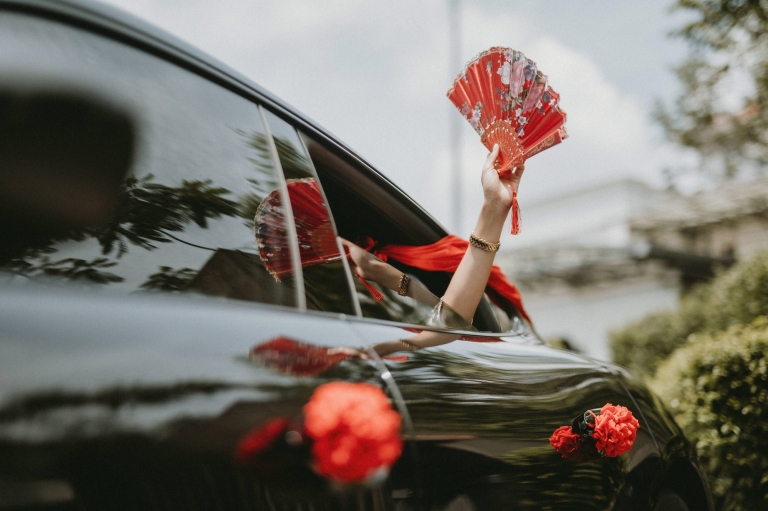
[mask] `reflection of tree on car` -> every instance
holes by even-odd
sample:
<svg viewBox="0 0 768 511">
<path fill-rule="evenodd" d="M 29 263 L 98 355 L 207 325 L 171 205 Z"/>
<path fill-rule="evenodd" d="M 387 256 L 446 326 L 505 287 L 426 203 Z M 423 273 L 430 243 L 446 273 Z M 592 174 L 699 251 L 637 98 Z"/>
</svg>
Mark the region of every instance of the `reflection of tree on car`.
<svg viewBox="0 0 768 511">
<path fill-rule="evenodd" d="M 49 240 L 44 246 L 28 249 L 25 253 L 3 262 L 4 266 L 28 276 L 51 273 L 44 271 L 53 264 L 44 260 L 46 255 L 56 252 L 58 245 L 68 241 L 81 242 L 91 238 L 99 244 L 102 254 L 119 259 L 128 252 L 131 245 L 150 250 L 156 249 L 159 243 L 168 243 L 174 240 L 186 243 L 173 234 L 185 231 L 188 224 L 193 223 L 203 228 L 207 228 L 209 220 L 227 216 L 235 216 L 238 212 L 238 203 L 225 197 L 231 192 L 223 188 L 212 186 L 212 181 L 182 181 L 181 186 L 171 187 L 155 182 L 153 175 L 149 174 L 139 179 L 132 177 L 126 179 L 118 195 L 115 213 L 106 225 L 73 230 Z M 114 259 L 98 258 L 91 262 L 71 258 L 53 263 L 62 267 L 53 276 L 72 279 L 84 279 L 94 283 L 107 283 L 117 281 L 101 273 L 98 268 L 115 266 Z M 78 267 L 88 267 L 94 270 L 89 273 L 73 271 Z M 63 271 L 68 266 L 72 271 Z"/>
<path fill-rule="evenodd" d="M 52 237 L 42 244 L 27 248 L 24 252 L 7 257 L 0 265 L 17 276 L 57 278 L 93 284 L 105 284 L 124 281 L 123 277 L 106 270 L 117 265 L 120 258 L 129 252 L 131 245 L 152 251 L 161 244 L 179 242 L 194 248 L 215 252 L 215 248 L 201 246 L 183 239 L 182 233 L 192 224 L 204 229 L 209 228 L 210 221 L 226 217 L 243 217 L 250 226 L 262 193 L 261 179 L 247 178 L 254 191 L 237 197 L 228 189 L 215 185 L 212 180 L 183 180 L 178 187 L 158 183 L 151 173 L 139 178 L 132 176 L 125 179 L 118 193 L 112 217 L 102 225 L 69 230 Z M 184 290 L 196 273 L 197 269 L 160 266 L 157 273 L 152 274 L 138 287 L 147 290 L 178 291 Z M 66 242 L 83 242 L 89 239 L 97 241 L 102 256 L 91 259 L 71 258 L 52 260 L 51 256 Z M 257 175 L 275 171 L 264 167 L 265 136 L 257 133 L 245 141 L 263 156 L 252 159 Z"/>
</svg>

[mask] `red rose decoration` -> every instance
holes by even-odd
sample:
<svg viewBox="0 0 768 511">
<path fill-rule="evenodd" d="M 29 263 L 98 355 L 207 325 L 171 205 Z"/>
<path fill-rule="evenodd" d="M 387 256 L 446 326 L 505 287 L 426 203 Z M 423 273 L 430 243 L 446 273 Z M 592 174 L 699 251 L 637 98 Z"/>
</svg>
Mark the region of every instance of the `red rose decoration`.
<svg viewBox="0 0 768 511">
<path fill-rule="evenodd" d="M 606 404 L 595 418 L 595 424 L 592 436 L 595 440 L 595 447 L 607 457 L 616 457 L 630 450 L 635 440 L 637 431 L 640 425 L 631 412 L 625 407 Z"/>
<path fill-rule="evenodd" d="M 549 440 L 551 445 L 555 448 L 556 451 L 562 455 L 562 458 L 577 461 L 582 461 L 590 457 L 583 439 L 580 435 L 573 433 L 571 426 L 561 426 L 553 433 Z"/>
<path fill-rule="evenodd" d="M 285 418 L 277 418 L 269 421 L 264 425 L 249 432 L 239 443 L 235 452 L 235 458 L 238 463 L 245 465 L 258 465 L 259 455 L 270 448 L 277 439 L 287 431 L 289 420 Z"/>
<path fill-rule="evenodd" d="M 572 426 L 561 426 L 550 436 L 550 443 L 563 458 L 576 461 L 587 461 L 601 455 L 608 457 L 616 457 L 630 450 L 636 438 L 637 429 L 641 426 L 626 407 L 613 405 L 608 403 L 601 410 L 589 410 L 575 418 Z"/>
<path fill-rule="evenodd" d="M 364 383 L 333 382 L 319 386 L 303 409 L 305 417 L 305 433 L 314 440 L 312 448 L 315 470 L 321 475 L 343 483 L 355 483 L 364 481 L 374 476 L 380 470 L 388 470 L 398 458 L 402 450 L 402 441 L 399 435 L 401 416 L 392 409 L 388 399 L 380 388 Z"/>
</svg>

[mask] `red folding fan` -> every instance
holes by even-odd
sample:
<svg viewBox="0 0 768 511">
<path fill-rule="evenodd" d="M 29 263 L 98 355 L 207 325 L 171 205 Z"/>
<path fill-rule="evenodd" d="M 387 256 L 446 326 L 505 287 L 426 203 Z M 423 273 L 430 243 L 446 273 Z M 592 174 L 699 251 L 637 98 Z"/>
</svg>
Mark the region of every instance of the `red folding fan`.
<svg viewBox="0 0 768 511">
<path fill-rule="evenodd" d="M 507 48 L 493 47 L 474 58 L 457 77 L 446 95 L 481 137 L 481 141 L 490 151 L 495 143 L 499 145 L 500 155 L 494 166 L 502 178 L 509 177 L 511 168 L 520 166 L 530 157 L 561 142 L 567 135 L 565 128 L 566 114 L 559 107 L 559 95 L 549 86 L 547 77 L 538 70 L 536 64 L 517 51 Z M 517 209 L 513 209 L 513 234 L 519 233 L 519 224 L 514 217 Z"/>
<path fill-rule="evenodd" d="M 287 181 L 287 186 L 298 242 L 301 265 L 305 267 L 330 263 L 341 260 L 342 256 L 339 250 L 332 224 L 318 185 L 314 177 Z M 284 277 L 292 275 L 293 270 L 288 239 L 288 231 L 285 220 L 285 208 L 282 202 L 280 190 L 275 189 L 261 201 L 254 219 L 254 230 L 259 254 L 267 270 L 279 281 Z M 382 295 L 362 278 L 356 275 L 377 300 L 382 300 Z"/>
</svg>

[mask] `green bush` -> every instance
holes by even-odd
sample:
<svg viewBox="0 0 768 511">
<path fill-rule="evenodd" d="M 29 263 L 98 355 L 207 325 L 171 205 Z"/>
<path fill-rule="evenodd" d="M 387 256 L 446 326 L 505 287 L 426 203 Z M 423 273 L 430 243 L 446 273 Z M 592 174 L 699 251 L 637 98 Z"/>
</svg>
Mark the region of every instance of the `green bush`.
<svg viewBox="0 0 768 511">
<path fill-rule="evenodd" d="M 768 318 L 762 316 L 748 326 L 734 326 L 725 331 L 692 335 L 685 344 L 660 365 L 651 385 L 669 405 L 678 423 L 695 446 L 703 469 L 707 474 L 718 509 L 722 511 L 734 511 L 768 509 Z"/>
<path fill-rule="evenodd" d="M 660 362 L 670 354 L 675 348 L 683 343 L 687 335 L 678 327 L 678 312 L 658 312 L 646 316 L 640 321 L 629 325 L 621 330 L 610 332 L 610 341 L 614 361 L 626 367 L 639 376 L 644 377 L 649 377 Z"/>
<path fill-rule="evenodd" d="M 760 315 L 768 315 L 768 253 L 763 253 L 748 261 L 742 262 L 725 271 L 721 272 L 709 283 L 697 286 L 681 300 L 680 308 L 676 311 L 669 311 L 650 314 L 640 320 L 610 333 L 610 342 L 614 361 L 627 367 L 640 376 L 648 377 L 653 375 L 658 364 L 685 342 L 689 335 L 700 332 L 716 332 L 738 324 L 747 324 Z"/>
</svg>

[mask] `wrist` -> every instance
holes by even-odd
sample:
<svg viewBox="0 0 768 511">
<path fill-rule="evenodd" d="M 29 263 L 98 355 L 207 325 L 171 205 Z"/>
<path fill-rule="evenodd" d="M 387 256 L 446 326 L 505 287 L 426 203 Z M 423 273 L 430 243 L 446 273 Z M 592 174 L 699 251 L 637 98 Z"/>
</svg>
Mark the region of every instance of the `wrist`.
<svg viewBox="0 0 768 511">
<path fill-rule="evenodd" d="M 494 243 L 499 241 L 505 220 L 509 213 L 510 208 L 496 203 L 490 203 L 486 202 L 483 205 L 474 231 L 475 235 L 489 242 Z"/>
<path fill-rule="evenodd" d="M 490 220 L 496 220 L 500 219 L 503 221 L 509 213 L 512 205 L 505 205 L 498 200 L 490 199 L 484 199 L 480 212 L 480 216 Z"/>
<path fill-rule="evenodd" d="M 385 264 L 381 261 L 377 259 L 372 258 L 366 265 L 365 270 L 367 280 L 372 280 L 377 283 L 381 281 L 385 268 L 384 269 Z"/>
</svg>

